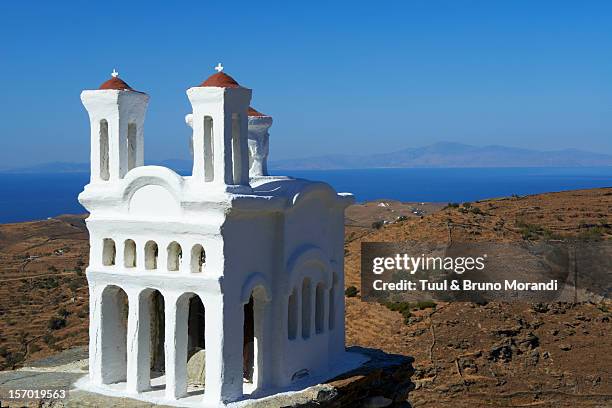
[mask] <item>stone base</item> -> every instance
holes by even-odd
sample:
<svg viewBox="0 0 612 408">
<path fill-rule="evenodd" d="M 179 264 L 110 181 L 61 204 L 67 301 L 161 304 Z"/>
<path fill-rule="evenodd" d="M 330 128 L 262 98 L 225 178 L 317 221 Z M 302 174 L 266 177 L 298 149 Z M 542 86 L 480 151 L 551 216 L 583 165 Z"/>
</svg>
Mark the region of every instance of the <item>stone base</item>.
<svg viewBox="0 0 612 408">
<path fill-rule="evenodd" d="M 313 386 L 292 390 L 278 390 L 279 393 L 265 397 L 242 400 L 228 405 L 228 407 L 252 407 L 261 408 L 322 406 L 327 407 L 344 407 L 351 406 L 371 407 L 400 406 L 404 405 L 409 391 L 413 388 L 410 378 L 413 371 L 411 358 L 397 355 L 390 355 L 378 350 L 352 347 L 347 354 L 353 356 L 353 361 L 360 361 L 359 367 Z M 111 407 L 140 408 L 158 406 L 206 406 L 201 399 L 201 393 L 194 395 L 195 400 L 164 401 L 162 389 L 159 398 L 152 398 L 148 401 L 133 399 L 135 395 L 124 395 L 119 384 L 116 385 L 117 390 L 103 389 L 105 395 L 92 392 L 92 389 L 82 389 L 87 383 L 86 369 L 87 359 L 54 366 L 43 367 L 39 365 L 15 371 L 0 372 L 0 400 L 3 406 L 29 406 L 22 403 L 16 403 L 6 399 L 8 389 L 63 387 L 70 388 L 76 379 L 82 377 L 77 383 L 77 389 L 70 390 L 68 399 L 55 401 L 32 402 L 30 406 L 59 408 L 70 407 Z"/>
</svg>

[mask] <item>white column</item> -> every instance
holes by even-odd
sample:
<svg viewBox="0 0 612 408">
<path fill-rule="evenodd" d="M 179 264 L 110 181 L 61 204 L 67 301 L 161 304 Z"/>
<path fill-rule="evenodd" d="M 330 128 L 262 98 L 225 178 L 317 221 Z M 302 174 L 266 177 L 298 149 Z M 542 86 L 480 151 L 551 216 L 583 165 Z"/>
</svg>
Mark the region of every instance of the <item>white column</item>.
<svg viewBox="0 0 612 408">
<path fill-rule="evenodd" d="M 145 270 L 145 247 L 147 240 L 134 240 L 136 245 L 136 269 L 141 270 Z"/>
<path fill-rule="evenodd" d="M 90 305 L 89 316 L 90 320 L 89 329 L 89 374 L 90 382 L 95 385 L 102 385 L 102 357 L 101 318 L 101 295 L 105 285 L 97 285 L 89 281 L 89 287 L 90 299 L 89 303 Z"/>
<path fill-rule="evenodd" d="M 254 306 L 254 317 L 255 321 L 254 328 L 255 347 L 253 381 L 257 389 L 261 389 L 271 385 L 272 374 L 271 369 L 272 353 L 269 351 L 272 350 L 271 344 L 272 338 L 277 336 L 273 335 L 272 317 L 271 306 L 270 302 L 260 299 L 255 299 Z M 286 339 L 286 329 L 284 332 Z"/>
<path fill-rule="evenodd" d="M 169 242 L 162 241 L 157 242 L 158 246 L 158 256 L 157 271 L 164 273 L 168 271 L 168 248 Z"/>
<path fill-rule="evenodd" d="M 128 291 L 129 306 L 128 324 L 127 375 L 127 391 L 136 393 L 144 391 L 150 388 L 150 294 L 137 289 L 132 289 Z"/>
<path fill-rule="evenodd" d="M 115 248 L 116 252 L 115 261 L 115 267 L 119 270 L 125 270 L 125 242 L 127 238 L 123 237 L 115 238 Z"/>
<path fill-rule="evenodd" d="M 187 274 L 191 272 L 190 267 L 191 269 L 191 250 L 193 246 L 193 242 L 182 242 L 180 243 L 182 250 L 182 257 L 178 272 L 183 274 Z"/>
<path fill-rule="evenodd" d="M 302 339 L 302 306 L 303 308 L 302 299 L 302 286 L 298 285 L 295 294 L 296 292 L 297 317 L 296 322 L 297 326 L 296 335 L 295 339 L 298 340 L 298 339 Z"/>
<path fill-rule="evenodd" d="M 323 306 L 322 329 L 321 333 L 329 333 L 329 309 L 330 305 L 329 304 L 329 288 L 324 287 L 322 296 L 323 298 Z"/>
<path fill-rule="evenodd" d="M 215 159 L 214 167 L 215 181 L 222 184 L 229 185 L 234 184 L 233 179 L 232 141 L 232 116 L 226 114 L 213 122 L 214 132 L 214 161 Z"/>
<path fill-rule="evenodd" d="M 206 357 L 206 373 L 205 400 L 209 403 L 230 402 L 241 398 L 243 385 L 243 324 L 244 320 L 243 311 L 243 305 L 238 301 L 228 305 L 222 295 L 215 295 L 207 294 L 200 297 L 206 300 L 205 307 L 205 317 L 206 325 L 205 329 Z"/>
<path fill-rule="evenodd" d="M 193 163 L 192 172 L 192 178 L 204 181 L 205 177 L 205 160 L 204 139 L 204 117 L 191 114 L 185 117 L 187 124 L 193 128 L 192 137 Z M 187 118 L 191 115 L 191 119 Z"/>
<path fill-rule="evenodd" d="M 173 400 L 186 396 L 187 392 L 187 380 L 186 375 L 187 355 L 189 299 L 185 296 L 179 298 L 179 294 L 171 293 L 163 293 L 165 305 L 165 358 L 166 380 L 166 398 Z"/>
<path fill-rule="evenodd" d="M 316 281 L 311 280 L 310 285 L 310 306 L 311 304 L 310 311 L 310 336 L 312 337 L 316 336 L 316 311 L 317 307 L 316 300 Z"/>
</svg>

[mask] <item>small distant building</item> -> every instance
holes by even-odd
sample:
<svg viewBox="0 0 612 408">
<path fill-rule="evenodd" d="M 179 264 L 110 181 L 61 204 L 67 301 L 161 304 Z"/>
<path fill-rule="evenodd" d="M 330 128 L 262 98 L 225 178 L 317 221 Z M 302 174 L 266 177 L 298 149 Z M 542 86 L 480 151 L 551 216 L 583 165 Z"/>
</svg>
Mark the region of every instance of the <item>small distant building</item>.
<svg viewBox="0 0 612 408">
<path fill-rule="evenodd" d="M 86 223 L 90 234 L 90 261 L 87 271 L 90 295 L 89 376 L 79 386 L 99 393 L 128 396 L 158 403 L 189 406 L 216 406 L 315 384 L 359 364 L 361 357 L 345 351 L 343 278 L 344 209 L 354 201 L 351 194 L 337 194 L 328 184 L 267 174 L 268 131 L 273 118 L 250 108 L 251 92 L 217 67 L 219 72 L 186 91 L 194 111 L 186 118 L 193 128 L 193 168 L 191 176 L 182 176 L 165 167 L 144 165 L 144 124 L 149 95 L 133 89 L 115 73 L 97 89 L 82 91 L 81 99 L 89 115 L 91 127 L 91 178 L 78 199 L 90 213 Z M 195 382 L 192 370 L 202 371 Z"/>
</svg>

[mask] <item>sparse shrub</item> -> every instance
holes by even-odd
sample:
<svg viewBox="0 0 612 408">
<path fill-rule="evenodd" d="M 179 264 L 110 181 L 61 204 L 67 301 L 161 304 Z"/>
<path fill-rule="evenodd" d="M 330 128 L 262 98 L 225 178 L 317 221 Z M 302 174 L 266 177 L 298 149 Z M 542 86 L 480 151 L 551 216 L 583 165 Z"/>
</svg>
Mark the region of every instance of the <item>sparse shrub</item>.
<svg viewBox="0 0 612 408">
<path fill-rule="evenodd" d="M 559 237 L 551 232 L 551 231 L 540 225 L 527 223 L 523 221 L 517 221 L 516 225 L 519 229 L 523 239 L 528 240 L 549 239 L 556 238 Z"/>
<path fill-rule="evenodd" d="M 13 353 L 9 352 L 5 357 L 5 362 L 7 366 L 14 367 L 19 364 L 23 361 L 25 357 L 23 353 L 18 353 L 20 352 Z"/>
<path fill-rule="evenodd" d="M 599 226 L 593 226 L 595 227 L 590 227 L 582 231 L 578 234 L 578 239 L 585 241 L 600 241 L 605 233 L 605 229 Z"/>
<path fill-rule="evenodd" d="M 71 314 L 65 307 L 61 307 L 58 311 L 58 316 L 63 317 L 61 318 L 66 318 Z"/>
<path fill-rule="evenodd" d="M 419 301 L 415 303 L 407 302 L 387 302 L 383 304 L 390 310 L 399 312 L 404 318 L 404 323 L 409 325 L 411 316 L 413 316 L 411 312 L 413 310 L 422 310 L 432 308 L 436 308 L 436 304 L 434 301 L 427 300 L 423 301 Z"/>
<path fill-rule="evenodd" d="M 384 223 L 384 221 L 383 220 L 379 220 L 372 223 L 371 226 L 374 229 L 379 229 L 383 227 Z"/>
<path fill-rule="evenodd" d="M 470 211 L 474 214 L 480 215 L 478 214 L 483 214 L 483 213 L 480 209 L 479 207 L 472 207 Z"/>
<path fill-rule="evenodd" d="M 0 347 L 0 356 L 4 358 L 8 355 L 9 352 L 6 347 Z"/>
<path fill-rule="evenodd" d="M 400 312 L 399 313 L 403 316 L 404 320 L 404 324 L 409 324 L 409 320 L 412 316 L 411 309 L 411 304 L 408 302 L 388 302 L 384 304 L 389 310 Z"/>
<path fill-rule="evenodd" d="M 57 316 L 56 317 L 52 317 L 48 322 L 48 328 L 52 330 L 58 330 L 65 327 L 67 322 L 65 318 Z"/>
<path fill-rule="evenodd" d="M 459 207 L 459 203 L 452 203 L 450 201 L 444 209 L 460 208 Z"/>
<path fill-rule="evenodd" d="M 34 343 L 29 346 L 29 352 L 31 353 L 35 353 L 41 350 L 41 347 L 37 344 Z"/>
<path fill-rule="evenodd" d="M 472 207 L 472 204 L 469 202 L 465 202 L 461 205 L 465 208 L 468 209 Z"/>
<path fill-rule="evenodd" d="M 434 301 L 428 300 L 424 300 L 426 301 L 419 301 L 415 304 L 415 308 L 421 310 L 432 308 L 436 308 L 438 306 L 437 305 Z"/>
<path fill-rule="evenodd" d="M 43 337 L 43 342 L 48 345 L 51 346 L 55 345 L 56 339 L 53 335 L 49 334 L 45 334 Z"/>
<path fill-rule="evenodd" d="M 358 289 L 354 286 L 350 286 L 346 288 L 345 293 L 346 297 L 356 297 L 358 293 Z"/>
<path fill-rule="evenodd" d="M 402 216 L 398 216 L 396 220 L 398 222 L 402 222 L 408 220 L 408 217 L 404 215 L 400 215 Z"/>
<path fill-rule="evenodd" d="M 77 291 L 80 285 L 79 284 L 77 281 L 70 281 L 68 285 L 69 288 L 73 293 Z"/>
<path fill-rule="evenodd" d="M 54 265 L 52 265 L 48 267 L 48 271 L 54 273 L 58 272 L 57 266 L 56 268 Z"/>
</svg>

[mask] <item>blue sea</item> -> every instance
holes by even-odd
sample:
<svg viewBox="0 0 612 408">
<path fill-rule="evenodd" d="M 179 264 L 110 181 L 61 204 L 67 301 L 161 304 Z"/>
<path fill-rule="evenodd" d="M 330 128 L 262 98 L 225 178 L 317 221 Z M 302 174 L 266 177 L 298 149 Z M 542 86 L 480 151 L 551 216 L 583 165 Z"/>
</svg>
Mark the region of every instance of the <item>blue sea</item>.
<svg viewBox="0 0 612 408">
<path fill-rule="evenodd" d="M 274 173 L 328 182 L 339 192 L 352 192 L 360 202 L 377 199 L 393 199 L 403 201 L 428 202 L 462 202 L 497 197 L 509 196 L 513 194 L 524 195 L 556 191 L 612 186 L 612 167 L 579 168 L 495 168 L 375 169 L 353 170 L 287 171 Z M 81 213 L 86 212 L 77 201 L 77 196 L 89 179 L 89 173 L 66 173 L 48 174 L 0 174 L 0 223 L 6 223 L 42 219 L 68 213 Z"/>
</svg>

